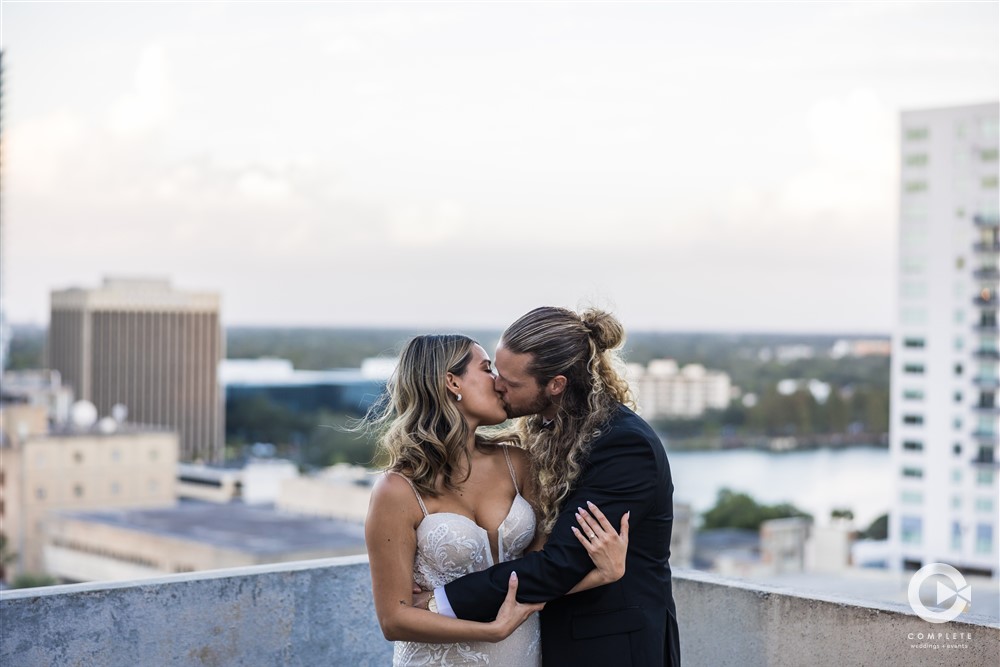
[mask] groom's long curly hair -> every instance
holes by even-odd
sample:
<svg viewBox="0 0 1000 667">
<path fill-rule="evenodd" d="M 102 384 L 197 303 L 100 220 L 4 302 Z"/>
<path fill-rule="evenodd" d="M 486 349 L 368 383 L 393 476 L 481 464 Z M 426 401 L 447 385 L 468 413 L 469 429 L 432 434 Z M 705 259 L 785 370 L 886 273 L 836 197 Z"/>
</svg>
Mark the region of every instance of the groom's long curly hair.
<svg viewBox="0 0 1000 667">
<path fill-rule="evenodd" d="M 554 424 L 544 427 L 540 415 L 527 416 L 518 420 L 517 427 L 524 445 L 528 449 L 537 481 L 540 528 L 546 534 L 551 532 L 562 504 L 572 490 L 581 472 L 591 445 L 620 403 L 634 408 L 634 398 L 624 377 L 620 350 L 625 340 L 624 328 L 612 314 L 596 309 L 587 309 L 580 313 L 557 307 L 540 307 L 528 313 L 509 326 L 501 336 L 501 346 L 514 353 L 532 355 L 528 370 L 541 388 L 559 374 L 567 377 L 566 387 L 560 398 Z"/>
</svg>

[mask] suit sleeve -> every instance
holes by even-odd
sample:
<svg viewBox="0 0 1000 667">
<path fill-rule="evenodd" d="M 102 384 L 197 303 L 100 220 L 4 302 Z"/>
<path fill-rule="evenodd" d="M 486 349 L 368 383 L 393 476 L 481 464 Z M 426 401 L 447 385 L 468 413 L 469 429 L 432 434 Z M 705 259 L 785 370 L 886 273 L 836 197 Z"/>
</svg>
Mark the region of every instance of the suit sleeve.
<svg viewBox="0 0 1000 667">
<path fill-rule="evenodd" d="M 484 571 L 467 575 L 446 585 L 445 592 L 457 618 L 487 622 L 494 618 L 505 597 L 510 573 L 516 570 L 519 582 L 517 598 L 523 602 L 546 602 L 564 595 L 594 567 L 589 555 L 571 531 L 571 527 L 577 525 L 575 515 L 577 507 L 585 507 L 588 500 L 596 504 L 617 530 L 624 513 L 630 511 L 630 528 L 633 533 L 640 527 L 653 502 L 658 478 L 657 463 L 650 448 L 652 444 L 639 434 L 629 433 L 604 443 L 595 443 L 586 470 L 567 499 L 543 550 L 527 554 L 521 558 L 496 565 Z"/>
</svg>

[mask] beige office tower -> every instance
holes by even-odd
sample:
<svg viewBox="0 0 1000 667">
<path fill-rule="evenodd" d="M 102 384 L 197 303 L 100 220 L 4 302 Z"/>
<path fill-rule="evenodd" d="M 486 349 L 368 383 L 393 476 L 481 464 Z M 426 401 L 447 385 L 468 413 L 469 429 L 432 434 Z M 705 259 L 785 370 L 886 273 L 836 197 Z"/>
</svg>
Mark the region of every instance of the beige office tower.
<svg viewBox="0 0 1000 667">
<path fill-rule="evenodd" d="M 223 451 L 223 405 L 217 373 L 224 352 L 219 315 L 219 297 L 217 293 L 185 292 L 172 289 L 168 280 L 106 279 L 100 289 L 70 289 L 52 292 L 48 350 L 50 367 L 61 372 L 64 383 L 72 387 L 78 399 L 92 401 L 102 416 L 110 415 L 115 404 L 127 406 L 127 422 L 168 427 L 177 431 L 180 439 L 180 458 L 185 461 L 221 462 Z"/>
</svg>

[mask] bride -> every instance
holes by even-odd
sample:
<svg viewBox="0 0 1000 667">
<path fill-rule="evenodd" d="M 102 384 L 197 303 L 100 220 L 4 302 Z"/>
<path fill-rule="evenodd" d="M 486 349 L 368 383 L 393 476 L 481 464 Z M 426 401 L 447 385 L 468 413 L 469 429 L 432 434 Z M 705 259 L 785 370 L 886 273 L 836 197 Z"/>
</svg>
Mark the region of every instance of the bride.
<svg viewBox="0 0 1000 667">
<path fill-rule="evenodd" d="M 544 605 L 518 603 L 516 573 L 511 575 L 507 596 L 495 620 L 483 623 L 452 618 L 412 606 L 413 584 L 427 590 L 542 547 L 546 536 L 537 534 L 532 503 L 537 492 L 526 451 L 506 443 L 516 442 L 515 434 L 477 433 L 477 427 L 500 424 L 507 416 L 495 388 L 492 363 L 482 346 L 462 334 L 417 336 L 406 345 L 389 387 L 390 399 L 374 423 L 382 429 L 378 446 L 388 465 L 374 486 L 366 523 L 366 543 L 369 556 L 376 613 L 385 638 L 395 641 L 393 665 L 466 665 L 541 666 L 541 654 L 538 612 Z M 596 507 L 592 515 L 585 510 L 576 518 L 589 538 L 572 528 L 596 566 L 569 594 L 617 581 L 623 575 L 628 536 L 627 516 L 619 536 Z"/>
</svg>

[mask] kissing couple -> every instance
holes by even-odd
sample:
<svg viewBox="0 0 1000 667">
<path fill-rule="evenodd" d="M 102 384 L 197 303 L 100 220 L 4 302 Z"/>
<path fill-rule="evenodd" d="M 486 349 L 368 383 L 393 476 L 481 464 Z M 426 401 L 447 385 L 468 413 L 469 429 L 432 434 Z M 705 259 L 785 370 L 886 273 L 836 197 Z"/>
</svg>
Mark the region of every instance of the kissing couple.
<svg viewBox="0 0 1000 667">
<path fill-rule="evenodd" d="M 650 426 L 632 411 L 632 394 L 618 367 L 625 329 L 613 315 L 595 308 L 581 312 L 544 306 L 527 313 L 504 330 L 492 361 L 481 345 L 464 335 L 422 335 L 407 342 L 388 388 L 389 399 L 371 418 L 379 433 L 379 450 L 387 465 L 373 490 L 365 528 L 375 607 L 384 637 L 395 642 L 393 665 L 595 666 L 680 666 L 679 637 L 668 561 L 673 516 L 671 475 L 664 448 Z M 512 427 L 488 429 L 510 419 Z"/>
</svg>

